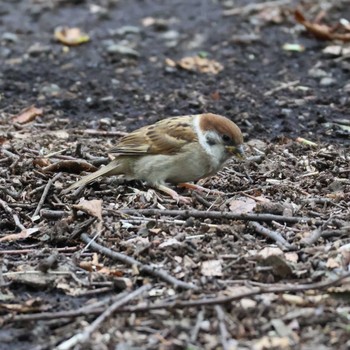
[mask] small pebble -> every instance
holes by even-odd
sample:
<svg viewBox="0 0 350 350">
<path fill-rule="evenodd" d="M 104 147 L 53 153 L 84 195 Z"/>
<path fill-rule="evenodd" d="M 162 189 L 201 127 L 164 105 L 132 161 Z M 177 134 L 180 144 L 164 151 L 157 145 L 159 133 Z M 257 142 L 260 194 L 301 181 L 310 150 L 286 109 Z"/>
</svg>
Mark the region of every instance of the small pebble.
<svg viewBox="0 0 350 350">
<path fill-rule="evenodd" d="M 46 95 L 53 96 L 57 95 L 61 92 L 61 88 L 58 85 L 54 84 L 49 84 L 44 86 L 43 86 L 40 91 L 44 94 Z"/>
<path fill-rule="evenodd" d="M 12 51 L 8 48 L 4 47 L 0 47 L 0 57 L 3 58 L 8 58 L 11 54 Z"/>
<path fill-rule="evenodd" d="M 46 45 L 44 45 L 40 43 L 35 43 L 29 47 L 28 51 L 27 51 L 30 56 L 35 57 L 39 56 L 42 54 L 51 52 L 51 47 Z"/>
<path fill-rule="evenodd" d="M 308 71 L 308 75 L 311 77 L 316 78 L 321 78 L 329 76 L 327 75 L 329 74 L 325 71 L 321 69 L 317 68 L 312 68 Z"/>
<path fill-rule="evenodd" d="M 111 35 L 115 35 L 124 36 L 128 34 L 140 34 L 141 30 L 140 28 L 136 26 L 127 25 L 125 26 L 124 26 L 115 30 L 111 30 L 110 33 Z"/>
<path fill-rule="evenodd" d="M 2 40 L 10 42 L 15 43 L 19 41 L 19 39 L 17 35 L 18 34 L 7 32 L 6 32 L 2 34 L 1 38 Z"/>
<path fill-rule="evenodd" d="M 336 79 L 329 77 L 325 77 L 321 79 L 320 84 L 322 86 L 330 86 L 335 84 L 336 83 Z"/>
<path fill-rule="evenodd" d="M 123 45 L 117 44 L 112 44 L 107 47 L 107 52 L 111 55 L 116 55 L 125 56 L 133 58 L 137 58 L 140 57 L 140 53 L 137 51 L 129 47 Z"/>
</svg>

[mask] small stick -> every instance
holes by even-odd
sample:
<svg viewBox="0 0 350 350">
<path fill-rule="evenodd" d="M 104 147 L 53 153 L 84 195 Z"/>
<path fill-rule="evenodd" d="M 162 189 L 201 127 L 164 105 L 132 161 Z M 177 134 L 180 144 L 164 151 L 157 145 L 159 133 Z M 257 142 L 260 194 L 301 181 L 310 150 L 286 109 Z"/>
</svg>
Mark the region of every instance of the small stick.
<svg viewBox="0 0 350 350">
<path fill-rule="evenodd" d="M 166 302 L 152 305 L 145 305 L 122 308 L 119 312 L 126 312 L 147 311 L 167 308 L 165 309 L 196 307 L 200 306 L 217 305 L 229 304 L 235 301 L 238 301 L 244 298 L 248 298 L 253 296 L 271 293 L 282 293 L 291 292 L 289 293 L 301 292 L 311 290 L 321 290 L 336 285 L 343 280 L 350 277 L 350 272 L 349 272 L 337 278 L 315 283 L 295 285 L 289 285 L 274 287 L 267 288 L 261 287 L 245 292 L 240 293 L 235 295 L 226 297 L 208 298 L 206 297 L 195 300 Z"/>
<path fill-rule="evenodd" d="M 151 288 L 151 284 L 147 284 L 128 294 L 123 298 L 116 301 L 110 306 L 97 318 L 88 326 L 84 330 L 83 332 L 79 333 L 67 340 L 62 343 L 55 348 L 58 350 L 66 350 L 70 349 L 74 347 L 78 344 L 86 343 L 91 336 L 93 332 L 95 332 L 105 320 L 106 320 L 122 306 L 147 291 Z"/>
<path fill-rule="evenodd" d="M 165 270 L 161 269 L 156 269 L 149 265 L 143 264 L 135 259 L 124 254 L 110 250 L 110 249 L 99 244 L 91 240 L 87 234 L 83 233 L 81 236 L 81 240 L 85 243 L 90 244 L 91 249 L 123 263 L 132 266 L 137 266 L 141 272 L 144 272 L 159 278 L 168 283 L 180 288 L 187 289 L 198 289 L 195 285 L 184 282 L 168 274 Z"/>
<path fill-rule="evenodd" d="M 193 190 L 192 195 L 199 203 L 203 205 L 207 208 L 211 208 L 213 205 L 213 203 L 211 203 L 204 198 L 200 195 L 194 191 Z"/>
<path fill-rule="evenodd" d="M 142 312 L 163 309 L 182 309 L 192 307 L 200 307 L 208 305 L 219 305 L 228 304 L 242 299 L 264 294 L 273 293 L 291 293 L 302 292 L 310 290 L 322 290 L 339 284 L 343 280 L 350 277 L 350 272 L 349 272 L 335 279 L 329 279 L 325 281 L 307 284 L 293 285 L 281 285 L 269 287 L 260 287 L 252 290 L 227 297 L 222 297 L 212 298 L 204 297 L 196 300 L 176 301 L 159 303 L 151 305 L 139 305 L 126 307 L 119 309 L 119 312 L 127 313 Z M 86 310 L 79 309 L 77 310 L 54 312 L 48 312 L 10 316 L 3 319 L 4 322 L 22 322 L 44 320 L 77 317 L 86 315 Z M 92 315 L 100 314 L 104 309 L 95 309 L 88 313 Z"/>
<path fill-rule="evenodd" d="M 8 157 L 9 157 L 15 161 L 19 159 L 20 157 L 17 155 L 3 148 L 2 147 L 1 152 L 4 154 Z"/>
<path fill-rule="evenodd" d="M 297 137 L 296 140 L 296 142 L 309 146 L 316 147 L 319 145 L 316 143 L 301 137 Z"/>
<path fill-rule="evenodd" d="M 228 350 L 234 348 L 230 346 L 229 333 L 226 326 L 225 321 L 225 315 L 223 309 L 221 305 L 216 305 L 215 308 L 215 310 L 217 314 L 219 323 L 219 327 L 221 342 L 223 350 Z"/>
<path fill-rule="evenodd" d="M 202 308 L 197 315 L 197 318 L 196 323 L 192 332 L 191 333 L 191 342 L 195 342 L 196 340 L 201 327 L 202 322 L 204 319 L 204 308 Z"/>
<path fill-rule="evenodd" d="M 86 129 L 84 130 L 70 130 L 74 133 L 81 134 L 93 135 L 104 136 L 120 136 L 120 137 L 124 136 L 128 134 L 127 132 L 117 131 L 110 131 L 98 130 L 90 129 Z"/>
<path fill-rule="evenodd" d="M 322 232 L 323 232 L 325 227 L 327 227 L 328 223 L 333 220 L 332 214 L 330 217 L 322 226 L 315 229 L 311 235 L 311 236 L 302 239 L 300 243 L 309 246 L 313 244 L 321 237 L 322 237 Z"/>
<path fill-rule="evenodd" d="M 211 298 L 205 297 L 195 300 L 178 301 L 180 300 L 160 302 L 152 305 L 146 305 L 143 303 L 140 305 L 123 307 L 117 311 L 121 312 L 127 312 L 128 313 L 167 309 L 183 309 L 191 307 L 200 307 L 208 305 L 220 305 L 229 304 L 235 301 L 238 301 L 244 298 L 249 298 L 258 295 L 272 293 L 291 293 L 304 292 L 310 290 L 320 290 L 335 286 L 339 284 L 343 280 L 350 277 L 350 272 L 349 272 L 335 279 L 329 279 L 325 281 L 307 284 L 287 285 L 281 285 L 269 287 L 261 287 L 242 293 L 227 297 L 223 297 Z M 87 311 L 79 309 L 79 310 L 52 312 L 44 312 L 40 313 L 10 316 L 3 319 L 4 323 L 15 322 L 22 322 L 44 320 L 51 320 L 61 318 L 85 316 Z M 96 309 L 89 312 L 92 315 L 97 315 L 104 311 L 101 309 Z"/>
<path fill-rule="evenodd" d="M 2 206 L 6 213 L 7 213 L 12 216 L 16 226 L 23 231 L 24 230 L 26 229 L 21 223 L 17 214 L 15 213 L 13 213 L 13 211 L 4 200 L 0 199 L 0 205 Z"/>
<path fill-rule="evenodd" d="M 41 208 L 45 201 L 49 191 L 52 185 L 62 174 L 63 173 L 59 173 L 55 175 L 54 178 L 50 179 L 49 180 L 46 185 L 43 192 L 38 204 L 38 205 L 33 215 L 32 216 L 32 220 L 37 216 L 41 209 Z"/>
<path fill-rule="evenodd" d="M 344 235 L 349 236 L 350 232 L 350 226 L 349 226 L 336 230 L 326 230 L 321 232 L 321 236 L 324 238 L 327 238 L 335 236 L 339 236 Z"/>
<path fill-rule="evenodd" d="M 10 255 L 25 254 L 34 253 L 32 252 L 38 253 L 38 250 L 36 249 L 21 249 L 17 250 L 0 250 L 0 255 Z M 78 247 L 65 247 L 63 248 L 55 248 L 55 251 L 63 253 L 75 252 L 74 251 L 78 250 Z M 37 256 L 44 255 L 48 255 L 51 253 L 43 254 L 45 253 L 41 254 L 37 254 Z"/>
<path fill-rule="evenodd" d="M 133 215 L 137 214 L 146 215 L 153 215 L 178 216 L 187 218 L 190 217 L 200 218 L 223 219 L 235 220 L 252 221 L 256 221 L 269 222 L 274 220 L 278 222 L 295 223 L 304 223 L 317 225 L 321 225 L 324 223 L 321 221 L 306 217 L 293 217 L 277 215 L 267 214 L 238 214 L 229 212 L 211 211 L 187 210 L 170 210 L 148 209 L 123 209 L 119 211 L 122 214 L 129 214 Z"/>
<path fill-rule="evenodd" d="M 38 187 L 37 187 L 28 193 L 30 197 L 31 196 L 32 196 L 36 193 L 42 191 L 45 187 L 47 185 L 42 185 Z"/>
<path fill-rule="evenodd" d="M 309 237 L 303 238 L 300 242 L 301 244 L 309 246 L 315 243 L 322 235 L 322 231 L 321 227 L 319 227 L 315 229 Z"/>
<path fill-rule="evenodd" d="M 257 222 L 253 221 L 249 223 L 250 226 L 255 229 L 255 231 L 275 241 L 278 246 L 283 249 L 283 248 L 287 248 L 289 250 L 295 250 L 295 247 L 285 240 L 281 234 L 276 231 L 273 231 L 266 228 Z"/>
<path fill-rule="evenodd" d="M 241 15 L 248 15 L 253 12 L 260 11 L 266 9 L 270 7 L 276 7 L 284 5 L 288 5 L 290 2 L 290 0 L 278 0 L 274 1 L 268 1 L 261 3 L 256 3 L 250 4 L 240 7 L 236 7 L 232 9 L 224 10 L 223 13 L 224 16 L 231 16 L 240 14 Z"/>
<path fill-rule="evenodd" d="M 68 216 L 69 214 L 70 213 L 63 210 L 56 210 L 42 209 L 40 212 L 40 216 L 47 219 L 51 219 L 56 220 L 60 219 L 65 216 Z"/>
<path fill-rule="evenodd" d="M 279 91 L 296 85 L 299 84 L 300 81 L 298 80 L 290 82 L 280 84 L 280 85 L 265 92 L 264 95 L 265 96 L 269 96 Z"/>
</svg>

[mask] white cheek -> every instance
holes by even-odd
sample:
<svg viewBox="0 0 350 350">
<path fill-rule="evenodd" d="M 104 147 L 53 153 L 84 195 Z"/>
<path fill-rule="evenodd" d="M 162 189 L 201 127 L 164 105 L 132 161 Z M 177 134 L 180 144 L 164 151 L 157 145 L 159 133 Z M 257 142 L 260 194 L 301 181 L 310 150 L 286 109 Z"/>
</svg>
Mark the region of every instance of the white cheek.
<svg viewBox="0 0 350 350">
<path fill-rule="evenodd" d="M 197 117 L 194 121 L 194 127 L 196 131 L 198 136 L 199 142 L 204 149 L 207 154 L 210 155 L 210 159 L 211 165 L 214 170 L 220 169 L 223 164 L 228 158 L 226 154 L 225 148 L 221 140 L 219 135 L 215 132 L 210 131 L 205 134 L 201 133 L 199 127 L 199 118 Z M 217 142 L 213 145 L 208 144 L 207 140 L 207 136 L 216 141 Z"/>
<path fill-rule="evenodd" d="M 219 144 L 215 144 L 217 145 L 209 146 L 208 144 L 209 151 L 211 152 L 207 152 L 211 155 L 211 160 L 213 168 L 215 169 L 219 169 L 227 159 L 225 150 L 223 145 Z"/>
<path fill-rule="evenodd" d="M 196 116 L 193 123 L 194 128 L 198 138 L 200 144 L 205 150 L 205 151 L 209 153 L 207 149 L 208 144 L 207 146 L 205 135 L 201 132 L 199 125 L 199 123 L 200 125 L 199 116 Z"/>
</svg>

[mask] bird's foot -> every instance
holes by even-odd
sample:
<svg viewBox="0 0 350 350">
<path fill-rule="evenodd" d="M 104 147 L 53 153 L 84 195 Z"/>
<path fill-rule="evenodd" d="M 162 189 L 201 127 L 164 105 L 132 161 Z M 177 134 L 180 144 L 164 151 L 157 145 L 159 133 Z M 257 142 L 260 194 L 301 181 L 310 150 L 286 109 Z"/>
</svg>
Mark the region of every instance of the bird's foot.
<svg viewBox="0 0 350 350">
<path fill-rule="evenodd" d="M 157 185 L 155 188 L 162 192 L 167 194 L 178 203 L 189 204 L 193 201 L 192 200 L 190 197 L 185 197 L 180 195 L 174 190 L 164 185 Z"/>
<path fill-rule="evenodd" d="M 177 185 L 178 187 L 190 189 L 192 190 L 196 190 L 200 192 L 204 192 L 208 194 L 221 195 L 222 195 L 225 193 L 214 189 L 209 189 L 199 185 L 188 183 L 181 183 Z"/>
</svg>

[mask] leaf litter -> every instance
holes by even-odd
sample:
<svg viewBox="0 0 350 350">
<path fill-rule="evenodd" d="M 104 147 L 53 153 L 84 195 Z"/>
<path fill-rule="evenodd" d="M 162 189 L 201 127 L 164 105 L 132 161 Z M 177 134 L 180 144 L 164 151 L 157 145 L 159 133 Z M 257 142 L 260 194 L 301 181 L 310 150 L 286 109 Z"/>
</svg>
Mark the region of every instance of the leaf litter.
<svg viewBox="0 0 350 350">
<path fill-rule="evenodd" d="M 2 145 L 0 163 L 1 180 L 0 245 L 2 258 L 1 293 L 0 319 L 2 326 L 0 340 L 16 346 L 23 343 L 11 334 L 11 330 L 48 335 L 27 340 L 32 345 L 53 348 L 83 333 L 85 323 L 92 325 L 118 301 L 121 305 L 96 328 L 89 340 L 90 347 L 197 348 L 292 348 L 296 344 L 313 348 L 324 346 L 343 348 L 348 340 L 348 279 L 332 284 L 337 277 L 347 273 L 349 264 L 348 242 L 349 230 L 349 148 L 341 137 L 326 143 L 323 138 L 328 131 L 315 135 L 304 133 L 295 137 L 268 137 L 261 125 L 262 116 L 252 114 L 248 120 L 239 110 L 240 123 L 248 139 L 256 138 L 254 142 L 246 142 L 247 159 L 243 162 L 230 162 L 220 173 L 205 181 L 205 186 L 221 191 L 223 195 L 192 194 L 180 189 L 187 196 L 193 196 L 193 206 L 180 205 L 138 182 L 127 182 L 113 177 L 99 180 L 76 193 L 64 194 L 63 190 L 77 178 L 73 174 L 89 171 L 109 161 L 105 152 L 126 131 L 117 110 L 115 119 L 100 121 L 81 120 L 75 127 L 65 114 L 55 110 L 61 103 L 69 108 L 71 102 L 60 95 L 50 111 L 44 99 L 45 114 L 13 122 L 6 109 L 0 114 Z M 315 101 L 298 81 L 295 85 L 278 85 L 271 90 L 266 86 L 259 88 L 270 93 L 263 98 L 268 107 L 269 96 L 291 120 L 295 104 Z M 201 79 L 208 79 L 208 96 L 217 90 L 212 103 L 220 104 L 234 97 L 238 105 L 247 100 L 254 110 L 263 109 L 245 88 L 226 90 L 203 74 Z M 122 58 L 114 67 L 121 80 L 126 71 L 129 83 L 124 88 L 138 98 L 139 89 L 129 81 L 141 74 Z M 203 108 L 208 101 L 201 95 L 188 95 L 182 90 L 172 92 L 182 108 Z M 285 20 L 276 13 L 271 19 L 264 12 L 258 23 L 260 41 L 264 39 L 264 23 Z M 165 26 L 176 26 L 176 20 L 147 22 L 153 36 Z M 221 78 L 234 65 L 230 57 L 218 55 L 226 70 L 213 74 Z M 136 124 L 152 123 L 152 117 L 143 111 Z M 130 300 L 125 297 L 150 285 L 150 289 Z M 176 69 L 181 81 L 193 75 L 182 69 Z M 336 125 L 329 125 L 329 130 L 339 136 Z M 96 99 L 100 97 L 103 84 L 98 84 Z M 38 228 L 37 233 L 27 236 L 21 234 Z M 256 43 L 251 41 L 246 50 L 254 50 Z M 326 117 L 315 119 L 317 125 L 322 125 Z M 31 219 L 42 201 L 34 223 Z M 247 71 L 241 59 L 239 70 Z M 236 215 L 236 219 L 224 217 L 227 213 Z M 186 52 L 179 57 L 195 57 Z M 234 84 L 245 86 L 243 79 Z M 245 57 L 254 62 L 254 54 Z M 287 244 L 277 244 L 276 237 Z M 95 101 L 91 99 L 89 108 L 93 108 Z M 249 225 L 250 219 L 260 225 Z M 153 56 L 151 62 L 157 66 L 157 61 Z M 245 7 L 246 13 L 256 10 Z M 181 105 L 183 98 L 190 105 Z M 172 103 L 170 93 L 166 101 Z M 152 214 L 142 213 L 147 208 Z M 325 55 L 320 48 L 321 59 Z"/>
</svg>

